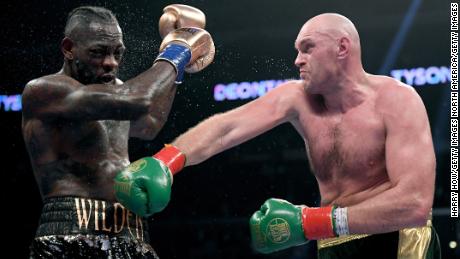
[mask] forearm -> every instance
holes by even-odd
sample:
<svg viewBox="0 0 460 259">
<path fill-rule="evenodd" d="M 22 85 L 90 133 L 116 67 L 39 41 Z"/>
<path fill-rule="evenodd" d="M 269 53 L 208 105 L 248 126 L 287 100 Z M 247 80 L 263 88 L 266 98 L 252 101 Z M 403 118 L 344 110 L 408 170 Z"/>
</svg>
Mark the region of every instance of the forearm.
<svg viewBox="0 0 460 259">
<path fill-rule="evenodd" d="M 173 66 L 167 62 L 160 61 L 154 63 L 152 67 L 135 77 L 129 80 L 124 83 L 124 89 L 126 89 L 129 95 L 143 97 L 149 99 L 149 111 L 159 110 L 159 107 L 165 107 L 160 109 L 169 111 L 176 89 L 174 82 L 176 74 Z"/>
<path fill-rule="evenodd" d="M 155 138 L 166 122 L 170 112 L 172 106 L 176 91 L 176 87 L 165 87 L 162 89 L 160 89 L 153 94 L 151 96 L 148 103 L 150 104 L 148 108 L 148 114 L 147 112 L 139 118 L 135 120 L 131 121 L 131 130 L 130 135 L 135 137 L 139 137 L 143 139 L 151 140 Z"/>
<path fill-rule="evenodd" d="M 280 104 L 278 95 L 274 94 L 268 94 L 264 96 L 237 108 L 220 114 L 215 115 L 207 119 L 177 138 L 172 144 L 182 151 L 185 155 L 186 159 L 186 166 L 197 164 L 218 153 L 240 144 L 259 135 L 272 128 L 286 121 L 291 117 L 287 116 L 293 102 Z"/>
<path fill-rule="evenodd" d="M 47 107 L 41 108 L 42 112 L 49 115 L 61 116 L 66 118 L 91 120 L 95 119 L 132 120 L 136 120 L 142 116 L 150 113 L 148 112 L 157 112 L 161 115 L 160 119 L 167 117 L 162 113 L 168 113 L 174 97 L 175 89 L 174 81 L 175 73 L 173 66 L 166 62 L 157 62 L 148 70 L 124 83 L 120 83 L 114 87 L 107 87 L 107 85 L 97 84 L 88 85 L 71 92 L 60 101 L 54 101 L 55 105 L 48 109 Z M 60 77 L 63 82 L 69 84 L 78 84 L 78 82 L 64 77 Z"/>
<path fill-rule="evenodd" d="M 197 164 L 220 152 L 224 151 L 232 146 L 230 142 L 224 142 L 224 139 L 230 130 L 228 124 L 224 119 L 222 114 L 218 114 L 207 119 L 185 133 L 181 135 L 173 141 L 172 145 L 177 147 L 186 156 L 186 166 Z"/>
<path fill-rule="evenodd" d="M 171 93 L 166 93 L 163 98 L 155 106 L 153 102 L 149 112 L 149 113 L 141 117 L 135 121 L 131 121 L 131 125 L 136 128 L 137 131 L 142 133 L 141 135 L 143 139 L 147 139 L 152 140 L 158 134 L 165 124 L 169 115 L 174 97 L 175 93 L 175 89 L 173 89 Z"/>
<path fill-rule="evenodd" d="M 355 234 L 360 234 L 364 233 L 368 234 L 381 233 L 396 231 L 403 228 L 421 226 L 426 224 L 432 205 L 432 192 L 423 191 L 421 186 L 419 190 L 413 189 L 408 189 L 400 187 L 393 187 L 377 195 L 358 204 L 348 207 L 348 221 L 350 233 Z"/>
</svg>

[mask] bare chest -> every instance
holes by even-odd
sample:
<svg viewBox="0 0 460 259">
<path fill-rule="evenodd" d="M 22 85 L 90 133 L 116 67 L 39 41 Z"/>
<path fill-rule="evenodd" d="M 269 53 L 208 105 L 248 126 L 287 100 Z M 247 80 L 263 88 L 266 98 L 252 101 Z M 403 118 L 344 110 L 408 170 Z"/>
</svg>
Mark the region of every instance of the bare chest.
<svg viewBox="0 0 460 259">
<path fill-rule="evenodd" d="M 120 155 L 122 156 L 127 153 L 128 138 L 129 130 L 129 122 L 105 120 L 106 121 L 95 121 L 84 123 L 79 123 L 75 124 L 69 123 L 62 126 L 57 133 L 56 137 L 62 146 L 59 148 L 68 153 L 79 156 L 89 156 L 94 158 L 99 157 L 105 157 L 113 155 Z"/>
<path fill-rule="evenodd" d="M 385 134 L 385 129 L 381 116 L 368 107 L 361 107 L 340 115 L 329 116 L 313 115 L 306 120 L 301 122 L 308 155 L 315 174 L 319 180 L 327 180 L 335 178 L 349 178 L 356 179 L 365 176 L 371 176 L 371 174 L 381 172 L 384 168 Z"/>
<path fill-rule="evenodd" d="M 110 182 L 118 171 L 129 163 L 128 156 L 128 144 L 129 122 L 117 121 L 104 121 L 76 122 L 62 121 L 47 125 L 37 121 L 28 121 L 23 130 L 26 143 L 33 162 L 34 170 L 43 197 L 50 195 L 66 195 L 89 196 L 94 195 L 101 198 L 113 198 Z"/>
</svg>

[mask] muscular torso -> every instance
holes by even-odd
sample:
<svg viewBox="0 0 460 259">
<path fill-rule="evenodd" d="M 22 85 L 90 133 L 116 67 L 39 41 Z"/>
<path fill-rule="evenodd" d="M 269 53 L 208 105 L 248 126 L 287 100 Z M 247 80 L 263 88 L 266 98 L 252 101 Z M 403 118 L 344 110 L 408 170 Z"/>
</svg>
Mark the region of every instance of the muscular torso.
<svg viewBox="0 0 460 259">
<path fill-rule="evenodd" d="M 110 120 L 100 121 L 78 121 L 60 120 L 45 122 L 34 118 L 23 120 L 23 134 L 31 159 L 36 179 L 43 197 L 71 195 L 103 199 L 114 200 L 112 181 L 117 172 L 129 164 L 128 153 L 128 143 L 129 121 L 114 121 Z"/>
<path fill-rule="evenodd" d="M 128 146 L 128 138 L 153 139 L 164 124 L 169 113 L 175 93 L 174 79 L 176 70 L 167 62 L 156 62 L 153 66 L 137 77 L 131 79 L 124 83 L 118 79 L 104 84 L 98 83 L 84 85 L 70 76 L 66 69 L 66 63 L 60 72 L 32 80 L 26 86 L 22 95 L 23 105 L 23 114 L 22 129 L 25 142 L 40 191 L 43 198 L 55 196 L 76 196 L 115 201 L 113 189 L 113 180 L 117 173 L 129 165 Z"/>
<path fill-rule="evenodd" d="M 347 206 L 355 204 L 374 196 L 391 187 L 385 165 L 385 128 L 382 115 L 375 104 L 379 94 L 373 91 L 363 102 L 344 113 L 333 113 L 326 111 L 320 99 L 307 95 L 303 95 L 307 102 L 299 111 L 298 118 L 292 122 L 305 141 L 308 156 L 312 170 L 318 180 L 322 205 L 335 204 L 342 206 Z"/>
</svg>

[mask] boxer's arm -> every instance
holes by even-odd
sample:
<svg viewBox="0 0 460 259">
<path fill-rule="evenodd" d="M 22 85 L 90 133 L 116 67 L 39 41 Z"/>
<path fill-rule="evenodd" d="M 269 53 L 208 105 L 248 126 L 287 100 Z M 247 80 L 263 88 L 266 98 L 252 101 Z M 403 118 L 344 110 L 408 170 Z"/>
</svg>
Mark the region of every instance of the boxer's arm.
<svg viewBox="0 0 460 259">
<path fill-rule="evenodd" d="M 166 122 L 170 112 L 176 91 L 176 87 L 172 87 L 166 91 L 160 91 L 154 96 L 155 100 L 151 102 L 155 105 L 149 110 L 149 114 L 143 115 L 136 120 L 132 120 L 130 124 L 130 137 L 133 137 L 152 140 L 151 139 L 155 138 Z"/>
<path fill-rule="evenodd" d="M 302 90 L 297 87 L 293 87 L 291 81 L 272 90 L 262 97 L 227 112 L 215 115 L 205 120 L 178 137 L 172 144 L 182 151 L 186 158 L 186 162 L 185 166 L 197 164 L 218 153 L 249 140 L 280 124 L 288 121 L 297 116 L 296 99 L 300 99 L 303 95 Z"/>
<path fill-rule="evenodd" d="M 122 120 L 131 120 L 136 119 L 150 111 L 156 102 L 171 103 L 173 100 L 175 88 L 174 81 L 176 74 L 174 67 L 167 62 L 159 61 L 154 64 L 151 68 L 134 78 L 127 81 L 120 86 L 99 84 L 83 85 L 69 76 L 59 74 L 43 77 L 32 81 L 28 83 L 23 93 L 23 108 L 24 116 L 34 117 L 46 120 L 62 118 L 66 119 L 87 120 L 101 120 L 105 119 Z"/>
<path fill-rule="evenodd" d="M 415 91 L 406 87 L 402 87 L 398 91 L 394 91 L 383 98 L 382 104 L 384 112 L 383 117 L 386 129 L 386 141 L 385 145 L 386 167 L 392 187 L 378 195 L 357 205 L 348 208 L 348 220 L 351 233 L 378 233 L 394 231 L 402 228 L 425 225 L 429 216 L 433 201 L 435 178 L 435 157 L 429 123 L 426 111 L 422 101 Z"/>
<path fill-rule="evenodd" d="M 212 38 L 208 32 L 199 28 L 181 28 L 169 33 L 163 40 L 160 46 L 160 54 L 156 60 L 160 62 L 165 60 L 173 64 L 177 73 L 175 82 L 179 84 L 182 80 L 184 70 L 189 73 L 195 73 L 202 70 L 210 64 L 214 58 L 215 50 L 214 44 Z M 131 122 L 130 136 L 138 137 L 146 139 L 153 139 L 164 125 L 169 114 L 175 93 L 175 88 L 168 91 L 162 91 L 155 95 L 155 100 L 150 103 L 149 116 L 145 116 L 132 123 Z"/>
</svg>

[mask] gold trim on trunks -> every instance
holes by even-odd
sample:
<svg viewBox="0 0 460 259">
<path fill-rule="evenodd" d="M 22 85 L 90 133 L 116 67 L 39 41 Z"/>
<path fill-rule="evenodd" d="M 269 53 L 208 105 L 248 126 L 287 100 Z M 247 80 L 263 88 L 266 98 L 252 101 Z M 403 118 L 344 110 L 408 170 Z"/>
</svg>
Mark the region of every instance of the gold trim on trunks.
<svg viewBox="0 0 460 259">
<path fill-rule="evenodd" d="M 427 226 L 424 227 L 403 229 L 399 231 L 398 259 L 414 259 L 425 258 L 428 250 L 431 239 L 431 232 L 432 234 L 431 225 L 431 220 L 429 220 Z"/>
<path fill-rule="evenodd" d="M 318 240 L 318 249 L 321 249 L 333 246 L 340 245 L 340 244 L 354 240 L 363 238 L 369 236 L 368 234 L 356 234 L 354 235 L 346 235 L 334 238 L 330 238 L 326 239 Z"/>
<path fill-rule="evenodd" d="M 397 259 L 414 259 L 425 258 L 428 250 L 431 239 L 431 228 L 432 224 L 431 219 L 427 221 L 427 225 L 423 227 L 413 228 L 409 228 L 403 229 L 399 231 L 398 255 Z M 367 234 L 355 234 L 353 235 L 347 235 L 334 238 L 319 240 L 317 242 L 318 249 L 321 249 L 342 244 L 351 241 L 358 239 L 364 238 L 371 235 Z"/>
</svg>

